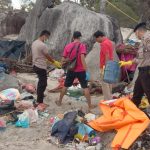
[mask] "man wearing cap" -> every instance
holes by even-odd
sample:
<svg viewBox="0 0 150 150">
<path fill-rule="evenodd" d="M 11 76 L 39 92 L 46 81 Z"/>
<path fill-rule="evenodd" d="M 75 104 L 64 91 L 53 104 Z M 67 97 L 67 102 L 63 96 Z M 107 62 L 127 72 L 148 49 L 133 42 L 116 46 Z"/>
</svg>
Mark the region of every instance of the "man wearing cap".
<svg viewBox="0 0 150 150">
<path fill-rule="evenodd" d="M 137 107 L 138 107 L 141 102 L 141 100 L 144 94 L 146 94 L 147 97 L 150 104 L 150 33 L 146 28 L 146 23 L 140 23 L 135 27 L 134 31 L 137 38 L 141 40 L 141 43 L 139 47 L 138 54 L 137 58 L 132 61 L 125 62 L 123 61 L 120 62 L 120 66 L 124 66 L 133 64 L 134 63 L 139 63 L 139 68 L 138 66 L 139 72 L 138 77 L 135 83 L 134 90 L 134 92 L 132 100 Z"/>
<path fill-rule="evenodd" d="M 64 86 L 60 95 L 59 101 L 56 101 L 56 103 L 59 107 L 62 103 L 62 100 L 67 91 L 68 88 L 73 85 L 74 79 L 76 78 L 78 79 L 80 83 L 82 88 L 83 88 L 85 96 L 86 97 L 89 108 L 90 109 L 94 108 L 95 106 L 91 104 L 91 99 L 89 90 L 87 85 L 88 83 L 86 82 L 88 82 L 86 78 L 87 76 L 87 66 L 85 60 L 86 50 L 86 46 L 82 43 L 80 41 L 81 36 L 82 36 L 80 32 L 79 31 L 75 31 L 73 35 L 73 42 L 69 43 L 64 49 L 62 61 L 62 64 L 68 57 L 71 61 L 77 54 L 77 62 L 75 68 L 71 71 L 67 71 L 67 73 Z M 78 50 L 78 55 L 77 53 Z"/>
</svg>

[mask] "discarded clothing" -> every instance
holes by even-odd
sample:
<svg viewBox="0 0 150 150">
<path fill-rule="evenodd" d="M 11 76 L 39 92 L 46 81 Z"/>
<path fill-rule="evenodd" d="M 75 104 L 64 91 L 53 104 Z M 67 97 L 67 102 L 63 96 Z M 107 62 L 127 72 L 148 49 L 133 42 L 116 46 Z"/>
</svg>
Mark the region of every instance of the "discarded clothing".
<svg viewBox="0 0 150 150">
<path fill-rule="evenodd" d="M 132 101 L 131 101 L 127 98 L 121 98 L 112 103 L 111 106 L 107 105 L 107 104 L 102 102 L 100 103 L 100 107 L 103 113 L 103 116 L 93 121 L 89 122 L 89 125 L 94 129 L 101 132 L 108 131 L 114 129 L 117 131 L 117 134 L 114 139 L 111 145 L 114 148 L 119 149 L 121 148 L 128 149 L 131 145 L 143 131 L 147 128 L 150 123 L 150 121 L 146 115 L 145 114 L 145 113 L 140 110 L 134 105 Z"/>
<path fill-rule="evenodd" d="M 6 127 L 6 121 L 2 118 L 0 118 L 0 131 L 5 129 Z"/>
<path fill-rule="evenodd" d="M 16 100 L 20 99 L 20 94 L 18 90 L 13 88 L 9 88 L 11 89 L 7 89 L 0 92 L 0 99 L 5 100 Z"/>
<path fill-rule="evenodd" d="M 24 110 L 29 109 L 33 107 L 33 102 L 31 101 L 21 100 L 23 101 L 19 101 L 15 103 L 15 106 L 17 110 Z"/>
<path fill-rule="evenodd" d="M 72 140 L 73 140 L 74 136 L 78 131 L 78 129 L 75 125 L 75 121 L 77 114 L 77 112 L 75 111 L 73 112 L 69 112 L 66 114 L 65 114 L 63 119 L 55 123 L 53 127 L 52 126 L 52 130 L 51 135 L 57 137 L 59 139 L 60 143 L 64 143 L 65 144 Z"/>
<path fill-rule="evenodd" d="M 13 111 L 16 110 L 15 106 L 14 105 L 14 101 L 10 101 L 6 100 L 7 101 L 1 101 L 0 104 L 0 115 L 4 115 Z"/>
<path fill-rule="evenodd" d="M 34 100 L 34 99 L 33 95 L 27 92 L 23 92 L 25 93 L 22 93 L 20 98 L 22 99 L 20 100 Z"/>
<path fill-rule="evenodd" d="M 23 84 L 22 87 L 24 89 L 28 92 L 31 93 L 35 93 L 36 91 L 36 87 L 32 84 Z"/>
</svg>

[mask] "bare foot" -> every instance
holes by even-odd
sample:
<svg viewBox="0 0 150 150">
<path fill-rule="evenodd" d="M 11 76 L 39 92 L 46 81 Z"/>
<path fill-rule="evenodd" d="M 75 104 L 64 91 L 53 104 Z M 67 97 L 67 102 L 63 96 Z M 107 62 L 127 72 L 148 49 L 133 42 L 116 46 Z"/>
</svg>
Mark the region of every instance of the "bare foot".
<svg viewBox="0 0 150 150">
<path fill-rule="evenodd" d="M 63 104 L 59 101 L 55 101 L 55 102 L 57 106 L 61 106 Z"/>
</svg>

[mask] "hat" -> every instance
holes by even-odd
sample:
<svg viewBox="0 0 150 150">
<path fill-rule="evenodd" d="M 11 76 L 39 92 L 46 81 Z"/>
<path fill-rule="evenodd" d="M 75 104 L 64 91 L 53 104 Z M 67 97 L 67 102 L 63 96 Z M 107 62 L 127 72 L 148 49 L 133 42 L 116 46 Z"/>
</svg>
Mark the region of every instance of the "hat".
<svg viewBox="0 0 150 150">
<path fill-rule="evenodd" d="M 134 32 L 136 32 L 136 30 L 142 27 L 146 27 L 146 23 L 144 22 L 140 22 L 142 23 L 137 24 L 134 29 Z"/>
</svg>

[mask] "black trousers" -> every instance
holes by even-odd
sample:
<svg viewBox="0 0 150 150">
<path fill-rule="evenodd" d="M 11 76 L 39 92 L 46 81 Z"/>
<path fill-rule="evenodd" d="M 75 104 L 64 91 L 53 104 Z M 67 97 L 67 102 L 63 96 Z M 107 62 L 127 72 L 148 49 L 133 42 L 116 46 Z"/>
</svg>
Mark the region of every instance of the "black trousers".
<svg viewBox="0 0 150 150">
<path fill-rule="evenodd" d="M 35 66 L 34 65 L 33 69 L 36 74 L 37 74 L 39 81 L 38 80 L 37 91 L 37 102 L 39 103 L 43 103 L 44 96 L 44 92 L 47 86 L 47 71 L 44 69 L 39 68 Z"/>
<path fill-rule="evenodd" d="M 139 74 L 137 79 L 135 83 L 134 92 L 132 100 L 137 107 L 138 107 L 141 102 L 141 100 L 144 94 L 147 96 L 149 102 L 150 104 L 150 67 L 141 67 L 143 68 L 139 68 Z"/>
</svg>

